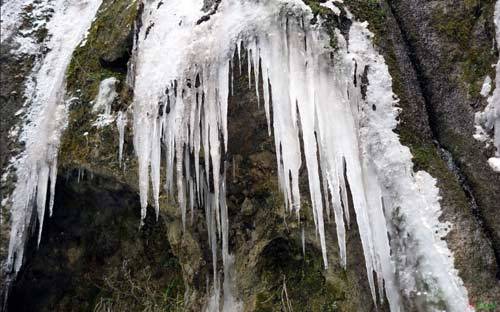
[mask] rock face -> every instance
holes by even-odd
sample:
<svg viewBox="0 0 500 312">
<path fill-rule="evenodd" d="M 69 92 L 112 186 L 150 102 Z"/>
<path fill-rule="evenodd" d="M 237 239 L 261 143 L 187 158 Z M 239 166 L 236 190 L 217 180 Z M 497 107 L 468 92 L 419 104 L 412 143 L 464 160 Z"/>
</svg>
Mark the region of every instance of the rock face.
<svg viewBox="0 0 500 312">
<path fill-rule="evenodd" d="M 500 223 L 497 215 L 500 192 L 500 175 L 491 170 L 486 160 L 494 155 L 494 151 L 485 149 L 483 144 L 474 140 L 472 136 L 474 132 L 474 113 L 486 107 L 486 101 L 479 93 L 485 77 L 494 74 L 492 66 L 498 58 L 498 52 L 491 49 L 495 34 L 493 21 L 494 1 L 441 1 L 437 2 L 417 1 L 388 1 L 388 10 L 392 15 L 407 49 L 409 59 L 418 82 L 419 91 L 428 117 L 428 127 L 440 158 L 447 163 L 444 169 L 438 169 L 438 161 L 427 169 L 437 177 L 442 195 L 443 218 L 450 221 L 455 225 L 448 237 L 448 243 L 454 251 L 456 266 L 469 290 L 470 302 L 493 301 L 500 295 L 498 279 L 499 269 L 499 235 Z M 403 122 L 411 123 L 409 115 L 403 114 Z"/>
<path fill-rule="evenodd" d="M 10 311 L 103 311 L 108 310 L 201 311 L 207 299 L 208 290 L 207 279 L 212 267 L 202 206 L 195 210 L 185 231 L 174 199 L 162 197 L 160 216 L 156 221 L 153 211 L 149 211 L 145 226 L 139 230 L 139 209 L 137 171 L 130 126 L 125 127 L 123 167 L 118 160 L 118 133 L 114 125 L 102 128 L 93 126 L 96 116 L 91 103 L 97 94 L 100 81 L 111 76 L 118 79 L 118 96 L 112 104 L 112 112 L 129 113 L 132 93 L 126 82 L 127 72 L 133 70 L 129 61 L 136 27 L 140 27 L 141 2 L 132 0 L 104 0 L 87 38 L 87 44 L 76 49 L 67 74 L 67 92 L 79 98 L 70 108 L 68 126 L 62 140 L 54 216 L 45 223 L 40 247 L 36 249 L 36 239 L 29 243 L 25 264 L 12 287 L 6 308 Z M 489 168 L 486 161 L 493 153 L 474 140 L 474 113 L 486 107 L 486 100 L 478 94 L 484 77 L 495 75 L 490 65 L 498 60 L 498 52 L 491 48 L 494 40 L 493 11 L 494 1 L 343 0 L 358 19 L 368 21 L 381 54 L 385 57 L 402 110 L 398 131 L 402 143 L 411 149 L 416 170 L 426 170 L 437 179 L 442 198 L 443 220 L 455 225 L 446 240 L 455 257 L 455 265 L 468 290 L 472 302 L 493 302 L 500 297 L 500 219 L 497 214 L 500 197 L 500 175 Z M 278 186 L 273 138 L 268 135 L 264 109 L 258 107 L 254 92 L 248 89 L 247 67 L 240 73 L 234 65 L 234 93 L 229 100 L 228 123 L 230 145 L 227 155 L 227 201 L 230 221 L 229 240 L 234 263 L 237 294 L 247 311 L 288 311 L 290 305 L 294 311 L 376 311 L 368 285 L 357 225 L 352 219 L 348 233 L 347 271 L 340 267 L 337 248 L 328 248 L 328 257 L 333 265 L 327 271 L 323 267 L 307 192 L 307 175 L 303 167 L 301 188 L 304 211 L 300 221 L 284 212 L 283 199 Z M 15 113 L 22 103 L 20 86 L 30 66 L 29 59 L 15 69 L 16 56 L 2 51 L 9 46 L 2 45 L 1 101 L 2 105 L 1 146 L 13 146 L 15 139 L 6 135 L 16 122 Z M 341 29 L 346 21 L 319 5 L 321 1 L 307 0 L 314 13 Z M 334 221 L 327 224 L 327 246 L 337 246 Z M 216 12 L 219 1 L 206 1 L 207 19 Z M 9 154 L 2 148 L 0 166 L 5 170 Z M 4 227 L 1 232 L 2 252 L 8 234 Z M 2 184 L 2 196 L 6 197 L 11 190 Z M 305 254 L 302 249 L 302 234 L 305 244 Z M 379 306 L 378 310 L 388 310 L 387 306 Z"/>
</svg>

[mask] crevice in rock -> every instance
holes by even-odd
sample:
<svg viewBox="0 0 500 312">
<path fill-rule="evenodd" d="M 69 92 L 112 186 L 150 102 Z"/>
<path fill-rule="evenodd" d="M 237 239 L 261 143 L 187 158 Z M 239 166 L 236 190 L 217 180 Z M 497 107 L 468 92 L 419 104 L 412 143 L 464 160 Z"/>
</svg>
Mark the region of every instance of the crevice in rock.
<svg viewBox="0 0 500 312">
<path fill-rule="evenodd" d="M 469 206 L 472 213 L 475 217 L 492 247 L 495 257 L 497 269 L 496 278 L 500 280 L 500 251 L 499 247 L 492 243 L 494 240 L 493 230 L 487 225 L 475 198 L 474 192 L 466 176 L 463 172 L 459 164 L 453 159 L 452 154 L 439 142 L 438 123 L 435 117 L 436 113 L 431 103 L 431 92 L 428 88 L 429 84 L 427 77 L 425 77 L 420 61 L 417 56 L 416 49 L 411 40 L 409 34 L 396 10 L 394 0 L 387 0 L 388 6 L 400 31 L 404 43 L 407 48 L 409 59 L 417 78 L 419 88 L 423 97 L 428 118 L 433 142 L 441 159 L 447 163 L 449 169 L 455 176 L 464 193 L 469 201 Z"/>
<path fill-rule="evenodd" d="M 111 60 L 104 58 L 99 58 L 99 60 L 100 64 L 103 68 L 108 69 L 114 72 L 123 73 L 127 73 L 128 67 L 128 62 L 130 58 L 131 54 L 130 53 L 131 49 L 126 52 L 121 56 L 115 59 L 111 59 Z"/>
</svg>

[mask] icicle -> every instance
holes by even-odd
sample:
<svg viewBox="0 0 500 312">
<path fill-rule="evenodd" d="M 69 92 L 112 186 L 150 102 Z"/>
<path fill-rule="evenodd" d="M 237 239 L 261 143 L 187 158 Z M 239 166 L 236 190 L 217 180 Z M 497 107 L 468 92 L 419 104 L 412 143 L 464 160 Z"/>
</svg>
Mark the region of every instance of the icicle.
<svg viewBox="0 0 500 312">
<path fill-rule="evenodd" d="M 117 127 L 119 134 L 119 166 L 122 167 L 123 150 L 124 142 L 125 128 L 127 124 L 127 118 L 126 114 L 121 111 L 119 111 L 117 115 L 116 121 Z"/>
<path fill-rule="evenodd" d="M 52 217 L 53 213 L 53 209 L 55 198 L 55 194 L 57 175 L 57 156 L 52 162 L 52 164 L 50 170 L 50 190 L 49 211 L 49 216 Z"/>
<path fill-rule="evenodd" d="M 242 58 L 241 54 L 242 46 L 242 42 L 240 39 L 237 44 L 237 52 L 239 68 L 239 73 L 241 76 L 242 72 L 242 64 L 241 60 Z"/>
<path fill-rule="evenodd" d="M 36 204 L 37 210 L 39 228 L 37 244 L 39 247 L 43 226 L 45 212 L 46 204 L 47 186 L 49 178 L 49 172 L 50 170 L 48 166 L 44 166 L 39 169 L 38 177 L 37 194 Z"/>
<path fill-rule="evenodd" d="M 159 204 L 160 182 L 160 176 L 161 146 L 161 142 L 162 124 L 158 116 L 153 122 L 152 144 L 151 157 L 151 166 L 150 164 L 151 172 L 151 181 L 153 193 L 154 206 L 157 220 L 159 216 Z"/>
<path fill-rule="evenodd" d="M 251 62 L 251 58 L 250 56 L 252 52 L 247 47 L 247 51 L 246 55 L 247 59 L 247 68 L 248 88 L 251 89 L 251 83 L 252 79 L 251 74 L 252 65 Z"/>
</svg>

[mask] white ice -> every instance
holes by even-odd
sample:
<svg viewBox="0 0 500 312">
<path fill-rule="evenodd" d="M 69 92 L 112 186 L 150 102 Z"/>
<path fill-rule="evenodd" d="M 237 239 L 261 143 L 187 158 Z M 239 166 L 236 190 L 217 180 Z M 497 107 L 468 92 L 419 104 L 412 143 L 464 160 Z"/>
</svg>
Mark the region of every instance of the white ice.
<svg viewBox="0 0 500 312">
<path fill-rule="evenodd" d="M 34 1 L 32 0 L 8 0 L 3 2 L 0 8 L 1 13 L 0 18 L 0 42 L 2 42 L 11 36 L 19 25 L 21 21 L 21 17 L 20 14 L 25 6 Z"/>
<path fill-rule="evenodd" d="M 500 162 L 500 58 L 496 66 L 496 71 L 495 88 L 492 95 L 487 100 L 488 104 L 484 111 L 475 114 L 475 124 L 476 132 L 473 137 L 483 142 L 494 145 L 496 149 L 495 156 L 489 159 L 488 163 L 492 169 L 497 172 L 500 172 L 498 165 Z M 500 50 L 500 1 L 497 1 L 495 6 L 494 19 L 496 30 L 496 36 L 497 50 Z M 487 77 L 483 85 L 481 93 L 483 96 L 487 96 L 490 92 L 491 86 L 491 79 L 487 81 L 489 77 Z"/>
<path fill-rule="evenodd" d="M 488 74 L 485 79 L 482 86 L 480 93 L 483 97 L 487 97 L 491 91 L 492 85 L 492 81 L 490 76 Z"/>
<path fill-rule="evenodd" d="M 12 197 L 11 218 L 11 230 L 6 268 L 7 272 L 14 274 L 18 272 L 23 262 L 24 245 L 28 236 L 31 219 L 34 210 L 39 224 L 38 243 L 40 239 L 46 207 L 47 193 L 50 193 L 49 204 L 49 210 L 52 214 L 57 173 L 57 156 L 61 132 L 66 123 L 65 82 L 65 73 L 74 49 L 78 44 L 89 27 L 101 1 L 97 0 L 84 1 L 76 0 L 58 0 L 53 3 L 54 14 L 47 24 L 48 40 L 43 46 L 49 51 L 35 66 L 26 86 L 26 94 L 28 111 L 20 139 L 25 143 L 25 149 L 15 162 L 17 181 Z"/>
<path fill-rule="evenodd" d="M 118 111 L 116 119 L 116 123 L 119 135 L 119 163 L 121 168 L 122 163 L 123 153 L 124 140 L 125 134 L 125 129 L 127 125 L 128 121 L 127 114 L 126 112 Z"/>
<path fill-rule="evenodd" d="M 332 2 L 334 2 L 333 0 L 329 0 L 329 1 L 319 4 L 323 7 L 330 9 L 334 14 L 339 15 L 340 15 L 340 9 Z"/>
<path fill-rule="evenodd" d="M 93 112 L 99 113 L 97 119 L 94 123 L 94 126 L 100 128 L 111 124 L 115 120 L 115 116 L 111 112 L 112 104 L 118 95 L 116 91 L 116 85 L 118 84 L 119 80 L 114 77 L 110 77 L 105 79 L 100 82 L 98 94 L 94 102 L 93 108 Z"/>
<path fill-rule="evenodd" d="M 347 194 L 350 189 L 366 262 L 367 274 L 374 299 L 382 301 L 384 288 L 392 311 L 401 311 L 401 287 L 408 298 L 421 291 L 424 284 L 431 287 L 421 299 L 431 311 L 439 301 L 445 302 L 449 311 L 468 311 L 467 293 L 453 266 L 451 254 L 442 238 L 446 233 L 446 226 L 438 221 L 440 213 L 438 190 L 433 179 L 426 173 L 413 174 L 411 155 L 408 149 L 402 146 L 393 130 L 397 124 L 397 108 L 390 75 L 383 59 L 375 50 L 366 24 L 354 21 L 349 34 L 349 45 L 338 30 L 338 52 L 328 47 L 329 38 L 322 30 L 320 24 L 311 25 L 312 12 L 300 1 L 270 0 L 259 2 L 240 0 L 222 1 L 218 10 L 207 22 L 196 23 L 204 14 L 201 0 L 173 0 L 159 8 L 155 2 L 148 3 L 143 14 L 143 27 L 134 50 L 134 147 L 138 156 L 141 199 L 144 218 L 151 184 L 154 206 L 158 209 L 161 144 L 165 145 L 166 188 L 172 193 L 175 175 L 177 195 L 184 225 L 188 199 L 193 189 L 205 208 L 207 224 L 214 262 L 213 292 L 217 297 L 220 290 L 216 265 L 218 236 L 221 242 L 224 279 L 223 290 L 224 302 L 233 300 L 229 285 L 231 256 L 228 247 L 228 221 L 225 200 L 225 163 L 223 156 L 228 146 L 227 121 L 228 98 L 233 78 L 230 74 L 230 60 L 235 53 L 241 58 L 243 45 L 247 50 L 257 78 L 261 73 L 264 85 L 262 98 L 270 130 L 274 136 L 279 180 L 287 210 L 298 213 L 300 209 L 299 170 L 302 164 L 301 143 L 307 170 L 312 210 L 326 268 L 327 266 L 324 213 L 331 206 L 335 219 L 342 266 L 346 265 L 345 229 L 344 218 L 348 221 Z M 361 91 L 361 77 L 366 67 L 369 83 L 365 96 Z M 325 203 L 320 184 L 330 194 L 331 202 Z M 194 173 L 188 170 L 190 158 L 194 158 Z M 396 233 L 396 227 L 403 227 L 403 238 Z M 204 169 L 200 165 L 200 153 L 204 160 Z M 255 78 L 248 85 L 258 86 Z M 219 299 L 210 302 L 219 307 Z M 258 71 L 260 60 L 263 72 Z"/>
</svg>

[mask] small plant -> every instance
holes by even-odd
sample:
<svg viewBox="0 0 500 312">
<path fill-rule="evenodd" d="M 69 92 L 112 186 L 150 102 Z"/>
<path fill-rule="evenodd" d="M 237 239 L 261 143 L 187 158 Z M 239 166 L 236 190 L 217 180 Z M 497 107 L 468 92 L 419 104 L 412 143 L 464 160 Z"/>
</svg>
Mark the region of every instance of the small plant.
<svg viewBox="0 0 500 312">
<path fill-rule="evenodd" d="M 133 311 L 156 312 L 166 311 L 173 312 L 184 311 L 183 285 L 178 276 L 166 281 L 167 286 L 162 288 L 161 282 L 152 280 L 152 269 L 147 265 L 134 274 L 132 272 L 127 261 L 123 261 L 121 268 L 104 277 L 104 285 L 99 287 L 104 295 L 99 298 L 94 308 L 94 312 Z"/>
</svg>

